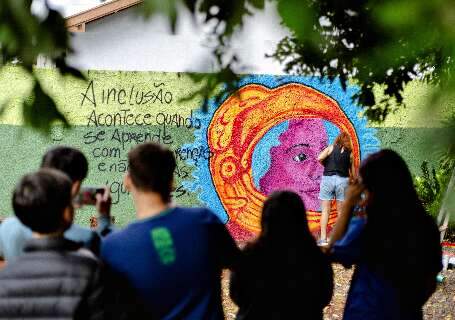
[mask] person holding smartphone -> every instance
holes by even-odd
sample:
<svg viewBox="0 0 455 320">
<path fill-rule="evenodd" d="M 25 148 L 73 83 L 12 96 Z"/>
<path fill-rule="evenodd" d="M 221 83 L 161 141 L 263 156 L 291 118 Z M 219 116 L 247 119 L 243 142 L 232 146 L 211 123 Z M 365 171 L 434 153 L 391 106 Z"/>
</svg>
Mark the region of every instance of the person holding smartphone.
<svg viewBox="0 0 455 320">
<path fill-rule="evenodd" d="M 91 253 L 76 243 L 67 239 L 64 235 L 65 230 L 72 225 L 74 215 L 72 201 L 72 188 L 73 182 L 61 171 L 46 168 L 24 176 L 17 185 L 13 193 L 12 202 L 15 215 L 34 234 L 26 242 L 23 253 L 14 260 L 7 263 L 5 268 L 0 271 L 0 314 L 2 319 L 82 319 L 87 320 L 116 319 L 105 316 L 106 308 L 103 271 L 100 261 Z"/>
<path fill-rule="evenodd" d="M 354 163 L 352 153 L 352 145 L 349 136 L 346 132 L 341 132 L 335 140 L 334 144 L 330 145 L 321 152 L 318 157 L 318 161 L 324 166 L 324 171 L 320 186 L 319 198 L 321 201 L 320 238 L 319 245 L 327 245 L 327 227 L 331 206 L 332 199 L 337 201 L 337 210 L 339 214 L 344 198 L 345 189 L 348 183 L 349 176 L 353 176 L 354 172 Z"/>
<path fill-rule="evenodd" d="M 361 165 L 358 179 L 351 179 L 341 211 L 328 246 L 322 248 L 330 254 L 332 261 L 340 263 L 346 267 L 356 265 L 347 299 L 343 319 L 348 320 L 373 319 L 382 320 L 422 320 L 422 307 L 435 290 L 437 275 L 442 268 L 442 254 L 439 239 L 439 231 L 434 221 L 425 210 L 415 190 L 412 177 L 404 160 L 393 150 L 383 150 L 369 156 Z M 364 214 L 355 214 L 359 207 L 364 207 Z"/>
<path fill-rule="evenodd" d="M 111 219 L 110 215 L 111 199 L 108 188 L 104 188 L 102 192 L 95 193 L 94 200 L 90 204 L 94 205 L 98 214 L 98 228 L 94 231 L 89 228 L 74 224 L 65 231 L 64 235 L 66 239 L 79 243 L 90 250 L 98 256 L 100 248 L 100 237 L 109 233 L 111 229 Z M 88 161 L 82 152 L 72 147 L 58 146 L 46 152 L 42 159 L 41 168 L 47 168 L 56 169 L 63 172 L 71 179 L 72 183 L 71 193 L 73 200 L 77 197 L 81 188 L 81 184 L 86 177 L 88 172 Z M 7 261 L 15 258 L 22 254 L 25 242 L 32 237 L 32 231 L 21 223 L 16 217 L 11 216 L 5 219 L 0 226 L 0 255 Z M 80 206 L 89 202 L 80 202 L 75 206 Z"/>
</svg>

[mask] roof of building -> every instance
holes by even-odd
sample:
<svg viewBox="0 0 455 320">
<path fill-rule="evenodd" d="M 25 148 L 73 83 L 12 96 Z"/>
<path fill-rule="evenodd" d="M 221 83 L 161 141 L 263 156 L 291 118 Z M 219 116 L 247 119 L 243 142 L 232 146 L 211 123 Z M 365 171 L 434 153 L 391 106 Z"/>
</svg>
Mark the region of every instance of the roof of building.
<svg viewBox="0 0 455 320">
<path fill-rule="evenodd" d="M 70 32 L 85 32 L 85 26 L 86 24 L 97 20 L 107 16 L 129 8 L 133 6 L 137 5 L 144 0 L 113 0 L 87 10 L 68 17 L 66 19 L 66 26 Z"/>
</svg>

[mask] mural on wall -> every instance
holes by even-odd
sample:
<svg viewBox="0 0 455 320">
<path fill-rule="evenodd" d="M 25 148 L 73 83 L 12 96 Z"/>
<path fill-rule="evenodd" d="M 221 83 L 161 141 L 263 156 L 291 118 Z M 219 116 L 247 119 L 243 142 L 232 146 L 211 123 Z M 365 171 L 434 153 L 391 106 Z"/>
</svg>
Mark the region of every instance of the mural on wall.
<svg viewBox="0 0 455 320">
<path fill-rule="evenodd" d="M 201 101 L 196 99 L 182 102 L 181 98 L 188 96 L 194 88 L 191 78 L 183 73 L 92 71 L 87 73 L 87 82 L 61 76 L 53 69 L 40 69 L 36 71 L 44 89 L 51 94 L 72 125 L 71 130 L 55 125 L 50 136 L 45 136 L 24 127 L 20 108 L 22 100 L 11 97 L 26 96 L 31 88 L 31 81 L 19 67 L 4 67 L 0 72 L 0 105 L 8 103 L 0 120 L 0 185 L 5 192 L 0 193 L 0 217 L 12 214 L 10 197 L 15 184 L 22 175 L 38 168 L 42 155 L 52 146 L 63 144 L 79 148 L 89 159 L 89 174 L 84 184 L 93 186 L 106 185 L 110 188 L 113 199 L 112 212 L 118 225 L 123 227 L 135 218 L 132 201 L 122 182 L 127 166 L 127 152 L 138 143 L 151 141 L 163 144 L 174 152 L 177 162 L 173 195 L 176 204 L 188 206 L 206 205 L 223 221 L 238 240 L 248 239 L 258 233 L 261 207 L 267 195 L 276 190 L 289 189 L 298 193 L 305 202 L 310 227 L 315 233 L 318 229 L 320 215 L 319 186 L 323 169 L 315 157 L 343 130 L 352 138 L 356 165 L 370 153 L 381 147 L 390 147 L 400 151 L 410 165 L 412 171 L 419 172 L 421 162 L 432 155 L 420 147 L 427 128 L 418 127 L 419 123 L 405 118 L 392 118 L 385 126 L 373 128 L 367 125 L 366 119 L 359 116 L 360 108 L 350 99 L 357 89 L 353 84 L 344 91 L 338 81 L 294 76 L 276 76 L 266 75 L 244 76 L 238 84 L 238 90 L 230 96 L 225 96 L 221 103 L 209 102 L 209 113 L 200 111 Z M 412 86 L 406 104 L 410 110 L 421 104 L 423 90 Z M 87 206 L 76 213 L 76 223 L 89 225 L 94 209 Z M 337 214 L 333 210 L 329 223 L 333 223 Z"/>
<path fill-rule="evenodd" d="M 345 92 L 337 82 L 300 77 L 256 76 L 248 76 L 241 80 L 238 91 L 228 97 L 218 106 L 212 102 L 209 115 L 199 114 L 204 121 L 204 126 L 200 130 L 202 134 L 196 134 L 197 143 L 207 143 L 212 154 L 210 158 L 204 165 L 197 168 L 194 174 L 196 180 L 193 184 L 194 189 L 203 181 L 211 181 L 213 185 L 202 188 L 200 196 L 201 201 L 215 208 L 217 213 L 237 239 L 246 240 L 260 231 L 260 216 L 262 205 L 268 194 L 276 190 L 292 190 L 298 193 L 304 202 L 308 211 L 307 215 L 311 231 L 319 230 L 320 207 L 318 197 L 323 168 L 317 160 L 318 154 L 333 141 L 340 130 L 347 132 L 352 140 L 355 165 L 359 165 L 361 158 L 379 149 L 379 141 L 375 136 L 375 129 L 365 127 L 367 122 L 358 115 L 360 109 L 354 105 L 350 97 L 356 91 L 355 87 L 350 88 Z M 329 226 L 333 224 L 336 218 L 336 211 L 332 210 L 329 220 Z"/>
</svg>

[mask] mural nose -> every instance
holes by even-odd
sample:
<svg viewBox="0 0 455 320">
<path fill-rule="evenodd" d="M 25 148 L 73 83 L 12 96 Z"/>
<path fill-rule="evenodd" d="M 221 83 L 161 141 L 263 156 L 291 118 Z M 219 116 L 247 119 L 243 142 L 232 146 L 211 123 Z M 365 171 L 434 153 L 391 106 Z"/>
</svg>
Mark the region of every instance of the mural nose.
<svg viewBox="0 0 455 320">
<path fill-rule="evenodd" d="M 320 164 L 315 160 L 310 162 L 309 162 L 306 169 L 304 173 L 311 181 L 318 181 L 320 180 L 322 176 L 322 172 Z"/>
</svg>

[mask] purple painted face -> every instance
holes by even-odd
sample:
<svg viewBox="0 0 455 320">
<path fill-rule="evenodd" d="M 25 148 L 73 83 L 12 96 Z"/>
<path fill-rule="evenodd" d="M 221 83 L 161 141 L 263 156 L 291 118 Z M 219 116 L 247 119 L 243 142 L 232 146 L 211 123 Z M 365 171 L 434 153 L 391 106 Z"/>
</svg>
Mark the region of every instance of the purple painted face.
<svg viewBox="0 0 455 320">
<path fill-rule="evenodd" d="M 320 183 L 323 172 L 323 166 L 318 162 L 317 157 L 320 152 L 327 146 L 327 135 L 322 119 L 298 119 L 289 121 L 288 129 L 279 136 L 280 145 L 271 148 L 271 164 L 270 168 L 267 172 L 260 180 L 260 190 L 267 195 L 278 190 L 290 190 L 299 194 L 308 210 L 318 210 L 320 206 L 318 198 Z"/>
</svg>

